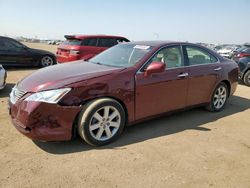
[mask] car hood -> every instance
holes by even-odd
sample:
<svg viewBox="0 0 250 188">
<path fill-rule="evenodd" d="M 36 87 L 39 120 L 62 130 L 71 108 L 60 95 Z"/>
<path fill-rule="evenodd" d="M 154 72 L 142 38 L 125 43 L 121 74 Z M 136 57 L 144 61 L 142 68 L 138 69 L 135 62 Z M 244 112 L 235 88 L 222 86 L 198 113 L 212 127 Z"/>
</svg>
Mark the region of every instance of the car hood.
<svg viewBox="0 0 250 188">
<path fill-rule="evenodd" d="M 74 62 L 57 65 L 51 66 L 52 67 L 43 68 L 37 71 L 26 77 L 17 84 L 18 89 L 27 92 L 35 92 L 53 89 L 61 88 L 73 83 L 95 78 L 118 72 L 126 68 L 120 68 L 102 65 L 92 63 L 88 62 L 85 62 L 81 60 L 81 61 Z"/>
</svg>

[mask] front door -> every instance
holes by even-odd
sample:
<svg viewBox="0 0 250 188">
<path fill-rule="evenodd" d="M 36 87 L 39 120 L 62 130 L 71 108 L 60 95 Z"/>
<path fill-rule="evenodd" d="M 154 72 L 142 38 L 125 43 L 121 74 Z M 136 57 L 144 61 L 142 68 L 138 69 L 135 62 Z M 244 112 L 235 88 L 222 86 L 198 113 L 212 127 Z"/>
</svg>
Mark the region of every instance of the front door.
<svg viewBox="0 0 250 188">
<path fill-rule="evenodd" d="M 136 84 L 135 95 L 135 99 L 136 103 L 135 110 L 136 114 L 135 115 L 137 120 L 147 117 L 182 108 L 186 106 L 186 101 L 188 81 L 187 75 L 188 76 L 186 68 L 184 66 L 182 51 L 180 46 L 170 46 L 172 47 L 167 47 L 160 50 L 154 56 L 148 63 L 149 64 L 155 61 L 162 62 L 166 64 L 166 68 L 165 72 L 159 73 L 154 74 L 149 77 L 144 76 L 143 71 L 136 74 L 135 79 Z"/>
</svg>

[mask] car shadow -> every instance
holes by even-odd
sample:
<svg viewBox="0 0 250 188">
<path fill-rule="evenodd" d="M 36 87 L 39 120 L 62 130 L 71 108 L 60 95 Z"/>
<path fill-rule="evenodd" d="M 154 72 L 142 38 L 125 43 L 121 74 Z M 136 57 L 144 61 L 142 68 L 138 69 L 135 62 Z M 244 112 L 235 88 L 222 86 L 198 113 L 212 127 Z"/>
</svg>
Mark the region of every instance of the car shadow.
<svg viewBox="0 0 250 188">
<path fill-rule="evenodd" d="M 4 69 L 8 72 L 22 71 L 33 70 L 37 70 L 41 68 L 39 67 L 29 66 L 19 67 L 11 66 L 9 67 L 4 67 Z"/>
<path fill-rule="evenodd" d="M 202 108 L 198 108 L 187 111 L 177 113 L 167 116 L 148 121 L 131 126 L 126 128 L 125 130 L 118 140 L 115 142 L 105 146 L 97 147 L 90 146 L 84 142 L 78 137 L 70 141 L 58 142 L 41 142 L 33 141 L 37 146 L 46 152 L 57 155 L 64 154 L 87 151 L 93 149 L 97 150 L 110 149 L 126 149 L 126 146 L 132 144 L 141 142 L 159 137 L 173 134 L 181 132 L 187 130 L 191 129 L 199 131 L 212 131 L 208 128 L 202 127 L 204 124 L 216 121 L 217 120 L 246 110 L 250 108 L 250 100 L 248 99 L 237 96 L 232 96 L 229 100 L 223 111 L 216 113 L 212 113 L 207 111 Z M 230 126 L 230 124 L 227 125 Z"/>
<path fill-rule="evenodd" d="M 0 98 L 7 97 L 8 97 L 12 89 L 15 85 L 15 83 L 6 83 L 6 85 L 4 89 L 0 91 Z"/>
</svg>

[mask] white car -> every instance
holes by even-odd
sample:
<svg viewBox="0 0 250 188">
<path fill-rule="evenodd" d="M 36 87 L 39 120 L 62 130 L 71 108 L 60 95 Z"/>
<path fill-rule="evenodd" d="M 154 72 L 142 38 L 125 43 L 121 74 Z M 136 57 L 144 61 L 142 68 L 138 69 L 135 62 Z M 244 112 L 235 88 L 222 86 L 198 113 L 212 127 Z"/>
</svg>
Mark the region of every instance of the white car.
<svg viewBox="0 0 250 188">
<path fill-rule="evenodd" d="M 231 46 L 227 46 L 217 51 L 217 53 L 224 57 L 229 58 L 230 58 L 231 53 L 239 47 Z"/>
<path fill-rule="evenodd" d="M 3 89 L 4 88 L 6 84 L 6 80 L 7 74 L 5 70 L 0 63 L 0 89 Z"/>
</svg>

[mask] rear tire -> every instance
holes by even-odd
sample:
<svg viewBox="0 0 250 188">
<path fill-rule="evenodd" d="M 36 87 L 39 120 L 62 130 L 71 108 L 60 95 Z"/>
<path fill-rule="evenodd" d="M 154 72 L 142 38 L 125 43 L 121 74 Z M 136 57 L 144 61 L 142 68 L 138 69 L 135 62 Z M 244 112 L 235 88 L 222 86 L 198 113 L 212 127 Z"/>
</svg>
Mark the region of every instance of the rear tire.
<svg viewBox="0 0 250 188">
<path fill-rule="evenodd" d="M 125 116 L 125 112 L 121 104 L 113 99 L 107 98 L 99 99 L 90 102 L 85 105 L 81 112 L 79 116 L 78 127 L 78 133 L 82 139 L 86 141 L 89 145 L 99 146 L 108 144 L 114 141 L 119 137 L 123 130 L 125 125 L 126 120 Z"/>
<path fill-rule="evenodd" d="M 42 67 L 46 67 L 51 66 L 55 64 L 55 62 L 54 58 L 48 55 L 46 55 L 42 57 L 40 61 L 40 66 Z"/>
<path fill-rule="evenodd" d="M 248 86 L 250 86 L 250 70 L 248 70 L 244 75 L 243 80 L 244 84 Z"/>
<path fill-rule="evenodd" d="M 208 110 L 212 112 L 218 112 L 222 110 L 223 110 L 224 107 L 227 101 L 229 92 L 228 89 L 227 85 L 223 82 L 221 82 L 215 89 L 211 98 L 209 105 L 207 107 Z"/>
</svg>

